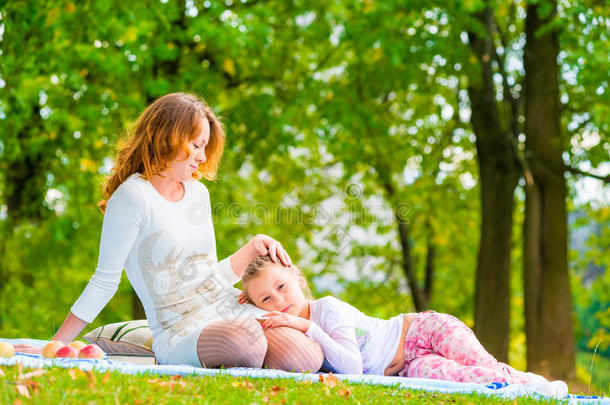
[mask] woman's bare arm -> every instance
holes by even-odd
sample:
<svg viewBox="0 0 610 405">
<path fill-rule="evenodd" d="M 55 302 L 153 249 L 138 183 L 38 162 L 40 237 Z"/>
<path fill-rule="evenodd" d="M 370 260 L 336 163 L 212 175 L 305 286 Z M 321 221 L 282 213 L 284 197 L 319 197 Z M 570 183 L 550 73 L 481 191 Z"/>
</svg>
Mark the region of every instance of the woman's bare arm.
<svg viewBox="0 0 610 405">
<path fill-rule="evenodd" d="M 59 329 L 51 340 L 60 341 L 65 344 L 72 342 L 88 324 L 88 322 L 82 320 L 70 312 Z M 15 345 L 16 352 L 35 354 L 41 354 L 43 349 L 30 345 L 22 344 Z"/>
<path fill-rule="evenodd" d="M 79 318 L 70 312 L 59 329 L 51 340 L 60 341 L 66 344 L 72 342 L 81 332 L 89 323 Z"/>
</svg>

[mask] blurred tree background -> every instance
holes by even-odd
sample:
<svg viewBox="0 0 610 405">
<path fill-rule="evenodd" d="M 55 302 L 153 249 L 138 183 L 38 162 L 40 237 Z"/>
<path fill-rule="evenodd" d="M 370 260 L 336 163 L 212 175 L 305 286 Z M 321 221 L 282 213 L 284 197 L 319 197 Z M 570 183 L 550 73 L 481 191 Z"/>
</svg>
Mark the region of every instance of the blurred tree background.
<svg viewBox="0 0 610 405">
<path fill-rule="evenodd" d="M 610 377 L 598 371 L 610 362 L 610 214 L 608 186 L 610 167 L 610 94 L 608 88 L 610 10 L 599 0 L 558 1 L 310 0 L 237 0 L 87 1 L 34 1 L 6 1 L 0 12 L 0 336 L 51 338 L 95 269 L 102 219 L 95 203 L 101 198 L 101 184 L 112 168 L 114 154 L 134 119 L 155 98 L 173 91 L 192 91 L 204 97 L 225 122 L 228 140 L 217 183 L 209 183 L 220 259 L 233 252 L 255 234 L 263 231 L 281 241 L 309 277 L 317 295 L 332 293 L 377 317 L 428 309 L 454 314 L 465 321 L 494 355 L 512 364 L 558 378 L 587 380 L 593 351 L 598 358 L 592 369 L 594 383 L 608 384 Z M 91 327 L 144 315 L 126 279 L 115 296 Z"/>
</svg>

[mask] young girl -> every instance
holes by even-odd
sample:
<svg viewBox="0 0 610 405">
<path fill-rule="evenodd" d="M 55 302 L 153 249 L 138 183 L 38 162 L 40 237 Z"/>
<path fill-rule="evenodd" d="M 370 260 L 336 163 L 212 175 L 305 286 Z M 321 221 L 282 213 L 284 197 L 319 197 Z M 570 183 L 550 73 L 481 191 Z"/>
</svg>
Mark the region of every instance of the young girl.
<svg viewBox="0 0 610 405">
<path fill-rule="evenodd" d="M 484 349 L 471 330 L 462 322 L 453 316 L 429 311 L 399 315 L 385 321 L 367 316 L 352 306 L 333 297 L 329 296 L 316 300 L 307 300 L 308 288 L 305 279 L 296 267 L 283 267 L 266 256 L 253 259 L 243 274 L 244 297 L 259 308 L 270 311 L 258 320 L 264 329 L 282 326 L 289 326 L 303 332 L 321 346 L 327 362 L 340 374 L 354 374 L 397 375 L 411 377 L 440 379 L 461 382 L 487 383 L 500 382 L 529 384 L 538 392 L 549 396 L 560 397 L 567 395 L 567 385 L 560 381 L 550 383 L 543 377 L 530 373 L 521 372 L 498 361 Z"/>
</svg>

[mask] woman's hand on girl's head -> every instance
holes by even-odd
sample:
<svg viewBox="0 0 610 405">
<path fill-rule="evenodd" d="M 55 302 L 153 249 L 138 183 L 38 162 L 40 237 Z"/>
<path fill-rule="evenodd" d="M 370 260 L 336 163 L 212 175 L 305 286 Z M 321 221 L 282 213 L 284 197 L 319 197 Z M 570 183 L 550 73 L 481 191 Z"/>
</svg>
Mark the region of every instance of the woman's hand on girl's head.
<svg viewBox="0 0 610 405">
<path fill-rule="evenodd" d="M 230 264 L 237 277 L 241 278 L 249 263 L 254 259 L 260 256 L 265 256 L 269 255 L 273 262 L 277 263 L 279 261 L 284 266 L 289 267 L 293 265 L 288 254 L 279 242 L 266 235 L 258 234 L 230 257 Z"/>
<path fill-rule="evenodd" d="M 275 240 L 269 236 L 262 234 L 257 234 L 251 241 L 256 252 L 256 256 L 264 256 L 269 255 L 273 262 L 277 262 L 278 258 L 282 264 L 287 267 L 293 266 L 291 260 L 288 254 L 279 242 Z"/>
<path fill-rule="evenodd" d="M 277 311 L 273 311 L 265 314 L 261 317 L 257 318 L 258 322 L 262 325 L 263 329 L 265 329 L 283 326 L 291 327 L 305 333 L 309 329 L 310 323 L 310 320 L 289 314 Z"/>
</svg>

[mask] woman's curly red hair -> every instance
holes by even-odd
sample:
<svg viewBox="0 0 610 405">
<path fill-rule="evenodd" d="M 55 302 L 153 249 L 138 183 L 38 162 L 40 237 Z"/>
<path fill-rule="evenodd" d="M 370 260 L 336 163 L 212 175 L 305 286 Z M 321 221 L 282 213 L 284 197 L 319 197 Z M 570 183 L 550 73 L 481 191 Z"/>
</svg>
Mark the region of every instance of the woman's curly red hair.
<svg viewBox="0 0 610 405">
<path fill-rule="evenodd" d="M 135 173 L 140 173 L 144 179 L 150 180 L 153 176 L 165 171 L 181 150 L 189 154 L 188 142 L 198 137 L 202 130 L 202 124 L 206 121 L 210 124 L 210 137 L 206 149 L 206 161 L 200 164 L 197 170 L 193 174 L 193 178 L 197 179 L 204 178 L 211 180 L 215 179 L 219 163 L 223 152 L 225 137 L 223 126 L 211 109 L 202 99 L 195 95 L 184 93 L 171 93 L 156 100 L 141 114 L 135 125 L 135 129 L 130 132 L 124 141 L 116 158 L 111 174 L 103 186 L 104 199 L 97 204 L 104 213 L 107 202 L 116 189 L 130 176 Z"/>
</svg>

